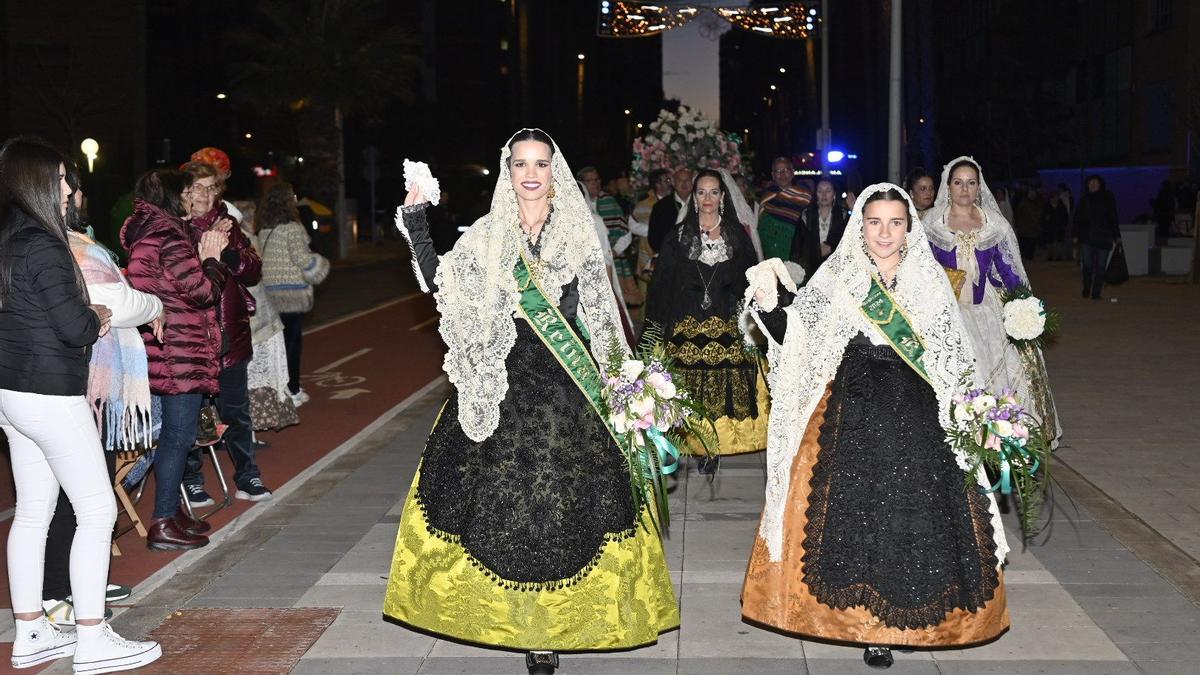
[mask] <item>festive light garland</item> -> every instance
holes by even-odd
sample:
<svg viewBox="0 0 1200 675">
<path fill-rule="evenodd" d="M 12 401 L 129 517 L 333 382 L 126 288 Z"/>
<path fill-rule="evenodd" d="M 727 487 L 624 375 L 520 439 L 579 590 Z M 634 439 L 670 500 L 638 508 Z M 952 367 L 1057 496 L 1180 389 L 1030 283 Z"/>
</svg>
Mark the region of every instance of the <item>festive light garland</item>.
<svg viewBox="0 0 1200 675">
<path fill-rule="evenodd" d="M 774 37 L 796 39 L 807 38 L 820 22 L 818 10 L 804 2 L 784 2 L 762 7 L 703 7 L 622 0 L 599 0 L 598 34 L 602 37 L 640 37 L 654 35 L 684 25 L 704 11 L 711 12 L 738 28 Z"/>
</svg>

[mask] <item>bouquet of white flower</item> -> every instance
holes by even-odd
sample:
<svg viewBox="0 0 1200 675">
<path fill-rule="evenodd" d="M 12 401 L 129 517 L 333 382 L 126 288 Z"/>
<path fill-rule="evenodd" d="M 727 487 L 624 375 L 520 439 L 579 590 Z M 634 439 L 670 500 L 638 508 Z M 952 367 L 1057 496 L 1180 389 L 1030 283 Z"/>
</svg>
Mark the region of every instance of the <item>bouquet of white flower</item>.
<svg viewBox="0 0 1200 675">
<path fill-rule="evenodd" d="M 999 490 L 1003 494 L 1017 494 L 1022 530 L 1026 538 L 1034 534 L 1049 481 L 1049 448 L 1043 431 L 1035 419 L 1018 403 L 1011 390 L 1004 390 L 998 395 L 984 389 L 971 389 L 953 398 L 952 413 L 953 427 L 947 434 L 947 442 L 966 459 L 967 489 L 974 489 L 976 482 L 975 476 L 980 466 L 987 466 L 999 475 L 999 481 L 988 489 L 991 493 Z"/>
<path fill-rule="evenodd" d="M 656 508 L 651 510 L 651 518 L 665 526 L 669 523 L 665 477 L 677 471 L 682 435 L 693 434 L 705 449 L 715 445 L 715 429 L 699 404 L 691 400 L 686 392 L 676 387 L 660 332 L 652 325 L 645 330 L 634 358 L 625 360 L 617 347 L 610 348 L 609 369 L 604 375 L 604 385 L 601 394 L 607 418 L 625 453 L 630 472 L 634 502 L 640 512 L 648 497 L 653 496 Z"/>
<path fill-rule="evenodd" d="M 1046 341 L 1057 333 L 1061 322 L 1057 311 L 1046 309 L 1042 300 L 1033 295 L 1027 287 L 1021 286 L 1002 294 L 1003 310 L 1003 323 L 1007 337 L 1011 342 L 1019 347 L 1043 347 Z"/>
<path fill-rule="evenodd" d="M 741 149 L 742 140 L 739 135 L 722 131 L 700 113 L 681 105 L 676 114 L 663 109 L 654 121 L 649 124 L 645 134 L 633 140 L 632 151 L 631 180 L 636 191 L 648 188 L 648 174 L 655 169 L 673 170 L 686 167 L 694 170 L 698 168 L 727 169 L 734 174 L 740 173 L 748 159 Z"/>
</svg>

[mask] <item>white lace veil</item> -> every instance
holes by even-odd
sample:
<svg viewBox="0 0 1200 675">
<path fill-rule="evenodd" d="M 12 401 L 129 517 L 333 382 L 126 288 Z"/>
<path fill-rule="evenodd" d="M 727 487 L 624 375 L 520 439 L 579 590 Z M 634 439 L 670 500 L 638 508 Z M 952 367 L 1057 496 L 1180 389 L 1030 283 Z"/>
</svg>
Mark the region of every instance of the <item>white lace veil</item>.
<svg viewBox="0 0 1200 675">
<path fill-rule="evenodd" d="M 981 165 L 970 156 L 960 156 L 944 165 L 935 203 L 924 215 L 923 222 L 929 239 L 940 248 L 949 251 L 957 246 L 955 233 L 949 229 L 945 219 L 951 204 L 949 182 L 951 170 L 957 164 L 964 161 L 971 163 L 978 171 L 980 192 L 978 204 L 984 215 L 983 228 L 977 233 L 976 248 L 983 249 L 997 246 L 1003 260 L 1020 278 L 1023 284 L 1029 287 L 1029 280 L 1023 264 L 1016 236 L 1012 226 L 1002 214 L 995 198 L 985 180 Z"/>
<path fill-rule="evenodd" d="M 763 254 L 761 242 L 757 232 L 757 222 L 752 208 L 747 202 L 731 172 L 726 168 L 719 169 L 726 192 L 730 194 L 738 220 L 746 230 L 750 238 L 758 260 L 763 260 Z"/>
<path fill-rule="evenodd" d="M 784 521 L 793 462 L 810 419 L 840 365 L 846 345 L 860 331 L 869 336 L 879 329 L 865 319 L 860 308 L 868 293 L 874 268 L 864 249 L 862 209 L 873 193 L 895 189 L 907 200 L 912 227 L 906 237 L 907 252 L 897 268 L 896 289 L 891 292 L 926 349 L 921 359 L 938 401 L 939 420 L 943 427 L 950 428 L 951 397 L 958 393 L 962 376 L 974 368 L 975 358 L 947 277 L 934 257 L 911 199 L 897 185 L 882 183 L 866 187 L 859 196 L 838 247 L 785 310 L 788 322 L 783 344 L 769 340 L 769 381 L 772 400 L 767 457 L 766 500 L 759 533 L 766 543 L 771 561 L 780 561 L 783 549 Z M 1003 561 L 1008 549 L 994 499 L 991 508 L 999 561 Z M 747 296 L 754 292 L 754 275 L 768 260 L 746 273 L 752 284 Z M 970 466 L 960 453 L 956 461 L 965 470 Z M 980 472 L 980 485 L 986 485 L 986 476 Z"/>
<path fill-rule="evenodd" d="M 435 278 L 438 289 L 434 296 L 441 317 L 439 331 L 448 348 L 443 367 L 459 395 L 459 421 L 466 435 L 478 443 L 489 437 L 499 425 L 499 406 L 509 388 L 505 361 L 516 340 L 515 314 L 520 299 L 512 269 L 527 241 L 519 225 L 517 198 L 511 183 L 509 139 L 501 148 L 498 177 L 489 213 L 477 220 L 441 260 Z M 621 328 L 591 212 L 560 149 L 554 143 L 552 160 L 553 214 L 540 235 L 542 265 L 539 282 L 555 304 L 561 300 L 562 287 L 578 277 L 580 317 L 591 336 L 591 350 L 603 370 L 611 344 L 617 343 L 625 354 L 629 351 Z"/>
</svg>

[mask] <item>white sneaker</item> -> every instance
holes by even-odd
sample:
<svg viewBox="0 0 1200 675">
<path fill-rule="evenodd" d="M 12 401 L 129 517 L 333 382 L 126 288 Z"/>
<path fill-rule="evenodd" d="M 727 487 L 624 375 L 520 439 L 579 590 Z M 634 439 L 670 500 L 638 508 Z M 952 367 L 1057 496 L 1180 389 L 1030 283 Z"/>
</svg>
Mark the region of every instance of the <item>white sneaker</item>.
<svg viewBox="0 0 1200 675">
<path fill-rule="evenodd" d="M 74 652 L 74 673 L 82 673 L 95 674 L 122 671 L 142 667 L 159 659 L 162 655 L 161 645 L 153 641 L 139 641 L 127 640 L 116 633 L 107 622 L 92 626 L 78 626 L 76 631 L 80 639 L 78 647 Z"/>
<path fill-rule="evenodd" d="M 288 393 L 295 407 L 299 407 L 310 400 L 310 395 L 301 388 L 297 393 Z"/>
<path fill-rule="evenodd" d="M 53 660 L 73 655 L 76 650 L 76 633 L 61 631 L 45 617 L 33 621 L 17 621 L 16 636 L 13 646 L 11 662 L 13 668 L 19 669 L 28 668 Z"/>
</svg>

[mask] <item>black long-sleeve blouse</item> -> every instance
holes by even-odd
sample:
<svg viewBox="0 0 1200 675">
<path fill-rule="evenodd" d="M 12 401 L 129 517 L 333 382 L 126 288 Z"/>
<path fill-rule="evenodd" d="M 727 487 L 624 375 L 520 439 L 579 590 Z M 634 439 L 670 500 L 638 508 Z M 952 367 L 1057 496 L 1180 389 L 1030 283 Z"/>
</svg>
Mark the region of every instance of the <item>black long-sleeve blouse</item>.
<svg viewBox="0 0 1200 675">
<path fill-rule="evenodd" d="M 440 262 L 432 240 L 426 215 L 427 203 L 414 205 L 402 207 L 401 211 L 404 224 L 408 231 L 413 258 L 420 273 L 431 292 L 436 292 L 435 275 Z M 578 313 L 579 295 L 577 278 L 563 286 L 562 296 L 558 308 L 572 326 Z M 545 226 L 552 227 L 554 223 L 550 222 Z"/>
</svg>

